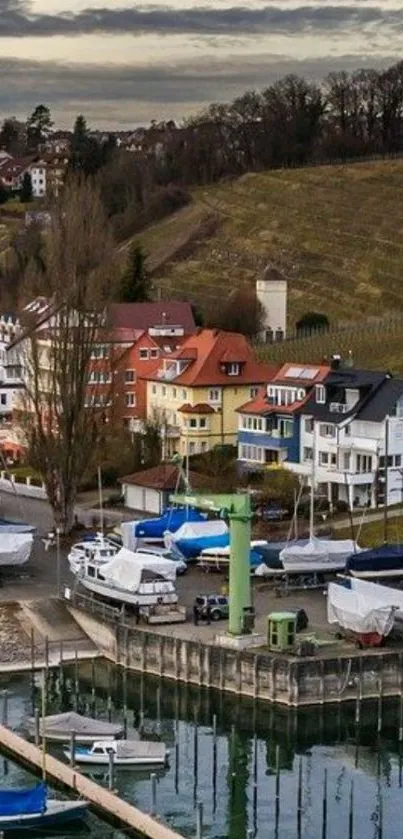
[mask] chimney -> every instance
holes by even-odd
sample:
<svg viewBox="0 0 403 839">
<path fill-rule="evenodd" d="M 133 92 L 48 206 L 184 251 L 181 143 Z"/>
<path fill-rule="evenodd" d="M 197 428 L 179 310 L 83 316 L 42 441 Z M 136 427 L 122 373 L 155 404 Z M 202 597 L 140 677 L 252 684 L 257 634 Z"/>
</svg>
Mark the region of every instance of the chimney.
<svg viewBox="0 0 403 839">
<path fill-rule="evenodd" d="M 342 364 L 342 358 L 340 354 L 333 354 L 331 357 L 330 362 L 330 366 L 332 370 L 339 370 Z"/>
</svg>

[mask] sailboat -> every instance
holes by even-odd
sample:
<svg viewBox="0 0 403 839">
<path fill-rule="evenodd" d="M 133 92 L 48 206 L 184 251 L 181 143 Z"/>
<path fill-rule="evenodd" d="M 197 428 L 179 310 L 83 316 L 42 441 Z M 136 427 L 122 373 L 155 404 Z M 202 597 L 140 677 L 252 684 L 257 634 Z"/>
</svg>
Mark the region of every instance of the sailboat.
<svg viewBox="0 0 403 839">
<path fill-rule="evenodd" d="M 13 832 L 18 832 L 59 826 L 82 819 L 88 808 L 88 802 L 84 800 L 72 801 L 48 799 L 47 794 L 47 787 L 44 782 L 32 788 L 22 789 L 6 789 L 0 790 L 0 831 L 4 831 L 6 835 Z"/>
</svg>

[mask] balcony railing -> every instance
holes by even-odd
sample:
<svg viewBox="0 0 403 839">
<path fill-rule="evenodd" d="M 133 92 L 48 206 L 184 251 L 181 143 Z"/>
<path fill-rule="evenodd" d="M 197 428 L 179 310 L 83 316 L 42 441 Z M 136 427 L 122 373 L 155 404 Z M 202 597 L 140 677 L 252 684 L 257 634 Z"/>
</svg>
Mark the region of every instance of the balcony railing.
<svg viewBox="0 0 403 839">
<path fill-rule="evenodd" d="M 348 405 L 344 403 L 335 402 L 331 402 L 329 406 L 330 412 L 335 413 L 346 413 L 349 409 Z"/>
</svg>

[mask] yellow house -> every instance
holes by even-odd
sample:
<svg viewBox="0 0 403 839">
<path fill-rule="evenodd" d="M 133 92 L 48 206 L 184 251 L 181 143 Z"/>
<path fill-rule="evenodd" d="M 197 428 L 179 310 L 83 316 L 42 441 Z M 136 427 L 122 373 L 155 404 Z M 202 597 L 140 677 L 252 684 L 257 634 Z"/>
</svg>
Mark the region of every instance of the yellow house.
<svg viewBox="0 0 403 839">
<path fill-rule="evenodd" d="M 202 329 L 185 340 L 178 351 L 163 356 L 153 372 L 147 376 L 147 419 L 158 419 L 161 424 L 164 443 L 164 458 L 175 452 L 190 455 L 206 451 L 218 444 L 236 444 L 238 423 L 236 411 L 244 402 L 253 398 L 261 385 L 268 382 L 276 372 L 276 366 L 256 362 L 252 347 L 243 335 L 219 330 Z"/>
</svg>

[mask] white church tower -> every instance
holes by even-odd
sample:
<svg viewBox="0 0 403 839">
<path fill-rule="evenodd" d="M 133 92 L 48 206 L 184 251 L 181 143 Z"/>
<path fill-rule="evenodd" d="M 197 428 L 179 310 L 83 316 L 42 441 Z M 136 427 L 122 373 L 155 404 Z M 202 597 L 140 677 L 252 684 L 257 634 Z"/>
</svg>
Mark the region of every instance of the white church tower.
<svg viewBox="0 0 403 839">
<path fill-rule="evenodd" d="M 261 340 L 269 343 L 283 340 L 286 336 L 287 304 L 287 281 L 277 269 L 269 265 L 264 269 L 263 278 L 256 280 L 256 294 L 265 311 L 264 328 L 260 336 Z"/>
</svg>

